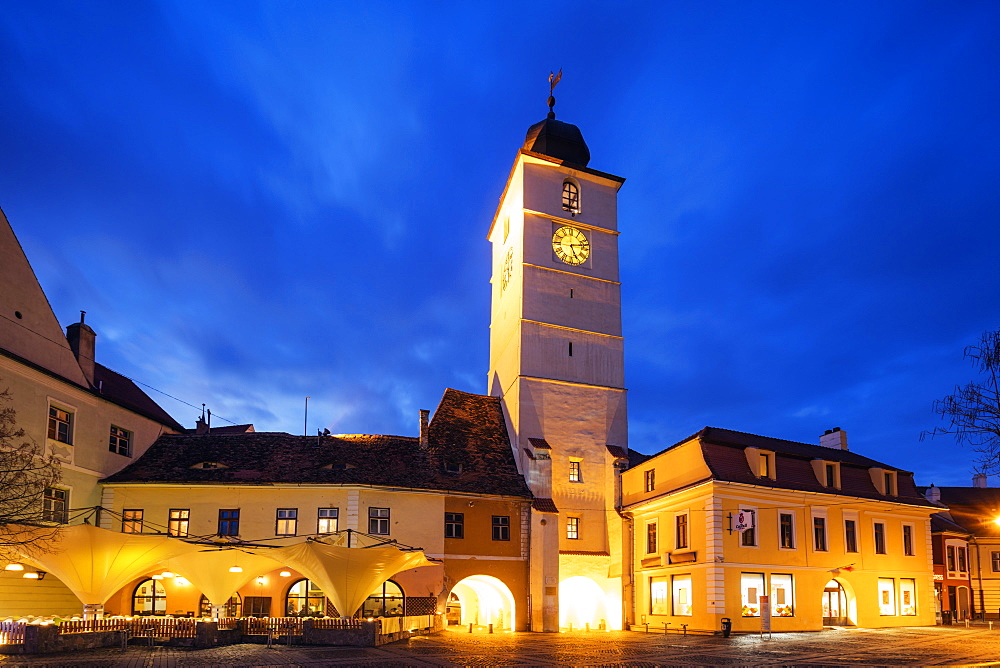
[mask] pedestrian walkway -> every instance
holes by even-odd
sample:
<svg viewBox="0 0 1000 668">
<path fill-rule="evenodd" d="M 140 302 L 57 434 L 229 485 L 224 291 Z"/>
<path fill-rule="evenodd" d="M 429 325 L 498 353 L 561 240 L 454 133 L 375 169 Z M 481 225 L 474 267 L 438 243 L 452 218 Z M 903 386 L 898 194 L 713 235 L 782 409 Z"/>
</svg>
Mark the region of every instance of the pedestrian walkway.
<svg viewBox="0 0 1000 668">
<path fill-rule="evenodd" d="M 419 637 L 376 648 L 285 647 L 244 644 L 203 650 L 187 650 L 161 647 L 121 650 L 91 650 L 70 654 L 24 657 L 0 655 L 0 668 L 72 666 L 111 668 L 170 668 L 190 666 L 265 666 L 269 668 L 288 666 L 731 666 L 913 666 L 1000 665 L 1000 631 L 980 627 L 925 627 L 899 629 L 834 629 L 813 633 L 774 634 L 771 638 L 749 635 L 728 637 L 669 635 L 633 632 L 537 634 L 529 633 L 470 634 L 452 630 L 433 636 Z"/>
</svg>

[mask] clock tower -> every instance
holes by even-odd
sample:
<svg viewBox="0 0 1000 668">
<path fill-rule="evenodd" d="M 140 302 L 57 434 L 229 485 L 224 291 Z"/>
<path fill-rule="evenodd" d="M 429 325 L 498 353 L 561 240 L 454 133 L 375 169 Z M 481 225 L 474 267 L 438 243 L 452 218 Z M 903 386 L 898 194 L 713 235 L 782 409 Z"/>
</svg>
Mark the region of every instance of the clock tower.
<svg viewBox="0 0 1000 668">
<path fill-rule="evenodd" d="M 535 497 L 530 524 L 530 556 L 531 630 L 558 631 L 560 627 L 622 628 L 622 576 L 629 576 L 622 560 L 622 521 L 616 511 L 619 472 L 627 463 L 627 421 L 618 255 L 617 193 L 625 179 L 589 168 L 590 152 L 578 127 L 556 120 L 551 109 L 548 118 L 530 127 L 524 144 L 517 154 L 489 234 L 493 261 L 489 392 L 503 398 L 515 459 Z"/>
</svg>

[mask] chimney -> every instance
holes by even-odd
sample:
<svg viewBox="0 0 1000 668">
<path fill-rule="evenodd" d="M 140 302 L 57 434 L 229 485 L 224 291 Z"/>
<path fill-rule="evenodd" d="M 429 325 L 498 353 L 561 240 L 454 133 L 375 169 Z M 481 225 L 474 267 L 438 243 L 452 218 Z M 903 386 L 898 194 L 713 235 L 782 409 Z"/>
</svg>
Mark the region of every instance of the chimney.
<svg viewBox="0 0 1000 668">
<path fill-rule="evenodd" d="M 66 337 L 84 375 L 90 385 L 94 387 L 95 355 L 95 344 L 96 334 L 93 329 L 84 323 L 85 311 L 81 311 L 80 322 L 69 325 L 66 329 Z"/>
<path fill-rule="evenodd" d="M 987 488 L 987 475 L 984 473 L 976 473 L 972 479 L 972 483 L 974 488 Z"/>
<path fill-rule="evenodd" d="M 820 446 L 835 449 L 848 450 L 847 437 L 846 431 L 842 431 L 840 427 L 835 427 L 826 431 L 820 437 Z"/>
<path fill-rule="evenodd" d="M 940 490 L 941 489 L 933 484 L 926 490 L 925 494 L 925 498 L 929 501 L 933 503 L 939 503 L 941 495 Z"/>
<path fill-rule="evenodd" d="M 429 410 L 425 409 L 419 410 L 420 416 L 419 444 L 422 449 L 426 449 L 428 446 L 428 432 Z"/>
<path fill-rule="evenodd" d="M 195 432 L 200 435 L 203 434 L 208 433 L 208 425 L 204 418 L 205 417 L 199 417 L 196 422 Z"/>
</svg>

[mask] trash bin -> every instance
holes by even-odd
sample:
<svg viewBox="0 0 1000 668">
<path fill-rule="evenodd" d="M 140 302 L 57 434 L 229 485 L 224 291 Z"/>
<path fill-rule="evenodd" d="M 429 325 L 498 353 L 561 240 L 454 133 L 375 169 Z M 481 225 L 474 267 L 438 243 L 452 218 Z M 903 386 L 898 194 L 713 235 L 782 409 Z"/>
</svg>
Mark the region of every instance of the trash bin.
<svg viewBox="0 0 1000 668">
<path fill-rule="evenodd" d="M 948 610 L 942 610 L 942 625 L 952 625 L 952 611 Z"/>
<path fill-rule="evenodd" d="M 727 638 L 731 636 L 732 623 L 730 618 L 722 618 L 721 622 L 722 628 L 723 637 Z"/>
</svg>

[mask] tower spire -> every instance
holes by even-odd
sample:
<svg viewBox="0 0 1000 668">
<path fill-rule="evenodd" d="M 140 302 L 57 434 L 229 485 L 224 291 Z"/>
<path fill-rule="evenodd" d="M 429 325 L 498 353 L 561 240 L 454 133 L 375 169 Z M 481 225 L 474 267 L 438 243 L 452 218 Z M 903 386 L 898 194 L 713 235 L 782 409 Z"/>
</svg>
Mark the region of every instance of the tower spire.
<svg viewBox="0 0 1000 668">
<path fill-rule="evenodd" d="M 555 106 L 554 89 L 561 79 L 562 75 L 562 71 L 561 67 L 558 73 L 554 73 L 550 71 L 550 74 L 548 79 L 550 84 L 550 94 L 548 98 L 548 102 L 549 110 L 547 118 L 551 119 L 555 119 L 554 104 Z"/>
</svg>

